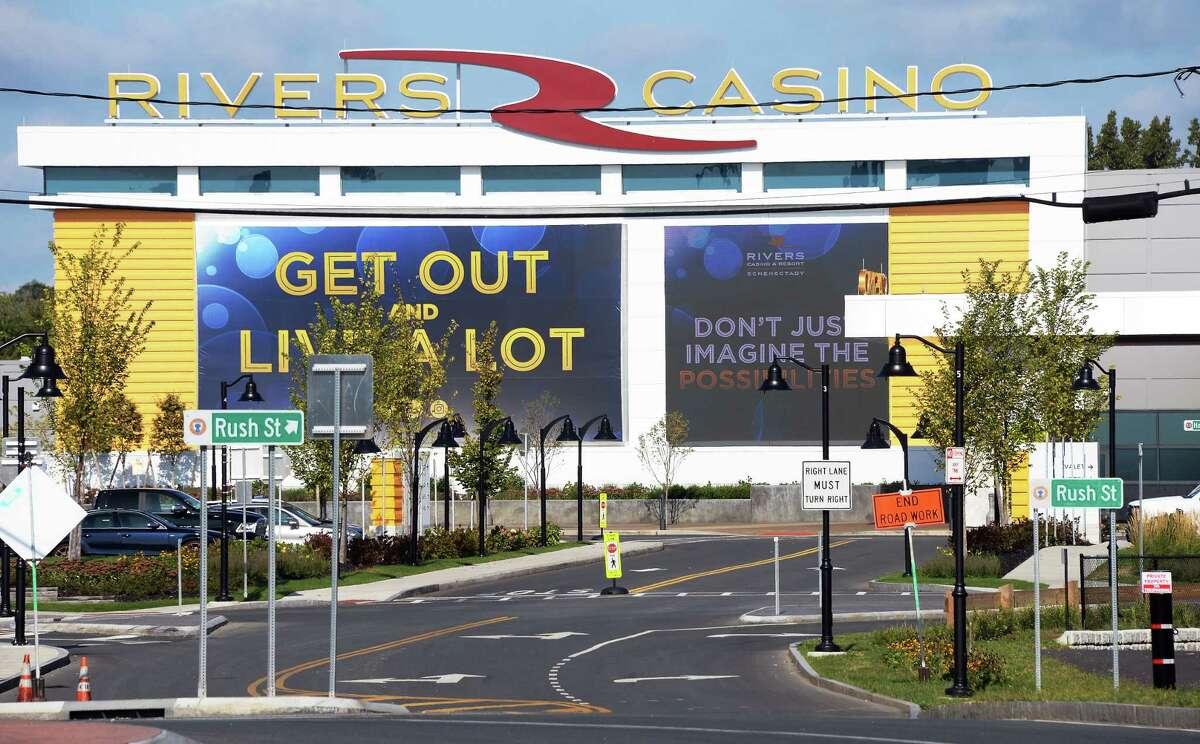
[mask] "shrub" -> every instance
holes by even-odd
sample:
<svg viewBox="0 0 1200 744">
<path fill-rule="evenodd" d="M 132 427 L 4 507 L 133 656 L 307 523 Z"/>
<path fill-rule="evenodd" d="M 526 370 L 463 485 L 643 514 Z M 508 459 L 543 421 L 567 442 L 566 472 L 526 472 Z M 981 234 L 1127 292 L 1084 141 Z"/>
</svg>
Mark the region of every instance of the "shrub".
<svg viewBox="0 0 1200 744">
<path fill-rule="evenodd" d="M 1149 517 L 1142 528 L 1144 546 L 1143 553 L 1147 555 L 1200 555 L 1200 517 L 1192 514 L 1173 513 Z M 1137 553 L 1137 543 L 1139 535 L 1139 515 L 1135 512 L 1129 520 L 1129 534 L 1134 545 L 1133 553 Z"/>
<path fill-rule="evenodd" d="M 895 668 L 913 670 L 914 674 L 919 667 L 921 645 L 915 628 L 911 626 L 898 626 L 885 636 L 876 633 L 877 642 L 882 640 L 884 662 Z M 950 629 L 944 626 L 928 626 L 925 641 L 926 666 L 943 679 L 950 680 L 953 674 L 954 656 L 952 636 Z M 967 665 L 968 680 L 977 689 L 982 689 L 990 685 L 1007 681 L 1008 675 L 1003 659 L 999 655 L 984 649 L 974 647 L 968 650 Z"/>
</svg>

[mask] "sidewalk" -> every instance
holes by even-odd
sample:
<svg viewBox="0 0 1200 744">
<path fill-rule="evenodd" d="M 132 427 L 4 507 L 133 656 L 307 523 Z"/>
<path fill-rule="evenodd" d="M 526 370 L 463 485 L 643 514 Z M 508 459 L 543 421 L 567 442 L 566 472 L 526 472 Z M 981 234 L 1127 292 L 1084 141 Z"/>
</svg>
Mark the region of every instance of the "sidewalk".
<svg viewBox="0 0 1200 744">
<path fill-rule="evenodd" d="M 14 688 L 19 684 L 24 654 L 30 654 L 32 670 L 34 655 L 34 647 L 32 641 L 32 633 L 30 633 L 28 646 L 13 646 L 5 642 L 0 645 L 0 693 Z M 69 654 L 65 649 L 41 643 L 38 648 L 37 661 L 41 668 L 41 675 L 69 664 Z"/>
<path fill-rule="evenodd" d="M 1051 546 L 1040 549 L 1040 581 L 1052 588 L 1062 588 L 1064 584 L 1064 574 L 1062 560 L 1062 551 L 1067 550 L 1068 572 L 1070 579 L 1078 580 L 1079 564 L 1079 555 L 1108 556 L 1108 542 L 1089 546 Z M 1034 575 L 1034 561 L 1032 556 L 1007 574 L 1003 578 L 1018 579 L 1032 583 Z M 1118 549 L 1128 547 L 1129 543 L 1118 539 Z"/>
</svg>

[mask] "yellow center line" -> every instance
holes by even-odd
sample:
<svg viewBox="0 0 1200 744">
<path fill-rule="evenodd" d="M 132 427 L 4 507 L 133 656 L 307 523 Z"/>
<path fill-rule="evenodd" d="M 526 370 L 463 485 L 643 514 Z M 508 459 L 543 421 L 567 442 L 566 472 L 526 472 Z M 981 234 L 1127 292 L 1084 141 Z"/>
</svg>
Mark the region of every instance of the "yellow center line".
<svg viewBox="0 0 1200 744">
<path fill-rule="evenodd" d="M 696 579 L 774 563 L 774 557 L 765 559 L 727 566 L 668 579 L 636 588 L 630 589 L 630 593 L 642 593 L 654 591 Z M 779 557 L 780 561 L 792 559 L 817 553 L 818 548 L 814 547 L 801 550 Z M 850 539 L 830 543 L 830 549 L 853 542 Z"/>
</svg>

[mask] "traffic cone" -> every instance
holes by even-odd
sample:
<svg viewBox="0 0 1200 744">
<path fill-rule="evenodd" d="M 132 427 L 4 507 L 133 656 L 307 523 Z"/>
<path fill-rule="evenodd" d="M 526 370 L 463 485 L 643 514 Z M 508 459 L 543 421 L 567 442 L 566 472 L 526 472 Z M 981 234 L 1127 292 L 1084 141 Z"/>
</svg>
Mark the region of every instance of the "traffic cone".
<svg viewBox="0 0 1200 744">
<path fill-rule="evenodd" d="M 30 657 L 28 653 L 24 657 L 16 702 L 34 702 L 34 693 L 32 675 L 30 664 Z"/>
<path fill-rule="evenodd" d="M 83 656 L 81 661 L 76 696 L 76 701 L 91 701 L 92 699 L 88 664 L 87 657 Z"/>
</svg>

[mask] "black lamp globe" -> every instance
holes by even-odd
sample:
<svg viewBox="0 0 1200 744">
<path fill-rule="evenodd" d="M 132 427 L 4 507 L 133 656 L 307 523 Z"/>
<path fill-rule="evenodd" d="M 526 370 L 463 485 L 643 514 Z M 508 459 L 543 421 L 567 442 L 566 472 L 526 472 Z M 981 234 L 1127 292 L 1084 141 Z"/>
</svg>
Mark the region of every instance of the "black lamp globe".
<svg viewBox="0 0 1200 744">
<path fill-rule="evenodd" d="M 870 426 L 867 437 L 860 449 L 872 450 L 877 449 L 890 449 L 890 445 L 887 440 L 883 438 L 882 429 L 878 421 L 873 421 Z"/>
<path fill-rule="evenodd" d="M 258 392 L 256 384 L 251 376 L 246 383 L 242 395 L 238 397 L 239 402 L 251 402 L 260 403 L 264 401 L 262 395 Z"/>
<path fill-rule="evenodd" d="M 910 377 L 917 376 L 917 372 L 907 360 L 906 352 L 898 337 L 890 348 L 888 360 L 878 374 L 879 377 Z"/>
<path fill-rule="evenodd" d="M 455 414 L 449 419 L 450 435 L 457 439 L 458 438 L 465 437 L 467 433 L 465 425 L 462 419 L 458 414 Z"/>
<path fill-rule="evenodd" d="M 593 439 L 596 441 L 616 441 L 617 439 L 612 429 L 610 421 L 606 414 L 600 419 L 599 428 Z"/>
<path fill-rule="evenodd" d="M 59 380 L 67 378 L 61 367 L 56 362 L 56 353 L 43 336 L 42 342 L 35 348 L 31 363 L 17 379 L 34 379 L 38 378 Z"/>
<path fill-rule="evenodd" d="M 507 418 L 504 423 L 503 428 L 498 443 L 503 446 L 520 446 L 522 441 L 517 432 L 511 418 Z"/>
<path fill-rule="evenodd" d="M 354 454 L 359 455 L 379 454 L 381 451 L 373 438 L 356 440 L 353 450 Z"/>
<path fill-rule="evenodd" d="M 449 422 L 444 421 L 439 428 L 438 435 L 432 446 L 444 448 L 456 448 L 459 446 L 452 433 L 452 428 Z"/>
<path fill-rule="evenodd" d="M 782 373 L 782 369 L 778 362 L 772 361 L 768 368 L 767 376 L 761 384 L 759 389 L 761 392 L 776 391 L 786 391 L 790 390 L 790 386 Z"/>
<path fill-rule="evenodd" d="M 577 433 L 570 417 L 568 416 L 564 420 L 559 434 L 555 441 L 562 442 L 577 442 L 581 441 Z"/>
<path fill-rule="evenodd" d="M 1092 366 L 1090 362 L 1085 361 L 1072 384 L 1072 390 L 1078 391 L 1083 390 L 1099 390 L 1100 386 L 1093 376 Z"/>
<path fill-rule="evenodd" d="M 57 384 L 57 380 L 53 378 L 48 378 L 44 380 L 43 384 L 36 393 L 34 397 L 41 398 L 62 398 L 62 393 Z"/>
</svg>

